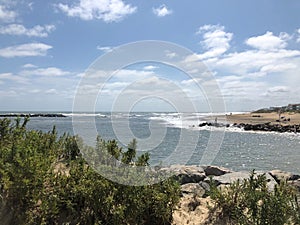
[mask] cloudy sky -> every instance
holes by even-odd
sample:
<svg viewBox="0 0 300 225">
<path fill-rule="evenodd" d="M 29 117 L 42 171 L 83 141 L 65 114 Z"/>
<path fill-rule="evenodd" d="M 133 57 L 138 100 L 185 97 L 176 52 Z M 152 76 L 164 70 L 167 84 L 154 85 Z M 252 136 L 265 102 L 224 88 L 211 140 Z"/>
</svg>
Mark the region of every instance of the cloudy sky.
<svg viewBox="0 0 300 225">
<path fill-rule="evenodd" d="M 246 111 L 267 106 L 284 105 L 291 103 L 300 103 L 300 1 L 296 0 L 251 0 L 242 1 L 238 0 L 182 1 L 83 0 L 53 0 L 49 1 L 27 0 L 0 0 L 0 111 L 71 111 L 74 97 L 78 90 L 79 83 L 86 75 L 86 71 L 95 60 L 102 55 L 109 54 L 120 45 L 143 40 L 155 40 L 171 42 L 190 50 L 193 54 L 177 59 L 184 63 L 203 62 L 217 83 L 228 111 Z M 95 82 L 93 87 L 86 86 L 80 90 L 87 95 L 99 95 L 95 104 L 96 111 L 110 111 L 115 101 L 122 96 L 123 104 L 130 104 L 130 98 L 126 99 L 124 93 L 134 93 L 144 98 L 135 103 L 136 110 L 151 111 L 169 110 L 176 104 L 167 97 L 185 94 L 197 107 L 198 111 L 207 111 L 208 95 L 203 89 L 195 84 L 195 79 L 177 68 L 158 62 L 141 62 L 119 69 L 103 87 Z M 176 52 L 165 52 L 169 58 L 176 58 Z M 165 97 L 160 93 L 168 93 Z"/>
</svg>

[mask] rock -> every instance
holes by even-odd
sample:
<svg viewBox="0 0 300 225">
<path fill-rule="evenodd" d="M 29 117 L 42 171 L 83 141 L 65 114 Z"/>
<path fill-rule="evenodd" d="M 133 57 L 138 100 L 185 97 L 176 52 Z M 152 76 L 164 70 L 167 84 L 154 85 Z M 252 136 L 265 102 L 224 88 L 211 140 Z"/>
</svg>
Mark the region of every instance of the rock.
<svg viewBox="0 0 300 225">
<path fill-rule="evenodd" d="M 217 186 L 222 185 L 227 185 L 232 183 L 238 180 L 240 181 L 244 181 L 244 180 L 249 178 L 250 176 L 250 172 L 246 171 L 242 171 L 238 172 L 233 172 L 225 174 L 220 176 L 216 176 L 211 179 L 215 182 L 215 183 Z M 277 183 L 275 179 L 268 173 L 258 172 L 256 172 L 256 175 L 260 175 L 265 174 L 266 176 L 268 189 L 271 191 L 275 189 L 274 188 Z M 207 177 L 204 181 L 208 183 L 210 182 L 210 179 L 208 178 Z"/>
<path fill-rule="evenodd" d="M 213 166 L 207 166 L 203 167 L 206 177 L 207 176 L 218 176 L 226 174 L 232 172 L 228 169 L 223 167 Z"/>
<path fill-rule="evenodd" d="M 239 123 L 241 124 L 234 123 L 233 126 L 235 127 L 242 128 L 246 131 L 252 130 L 253 131 L 266 131 L 271 132 L 269 131 L 277 132 L 281 132 L 279 133 L 286 132 L 300 132 L 300 126 L 298 125 L 287 125 L 277 124 L 273 124 L 270 122 L 266 122 L 268 123 L 258 124 L 249 124 Z"/>
<path fill-rule="evenodd" d="M 292 173 L 279 170 L 273 170 L 268 173 L 278 182 L 276 183 L 280 183 L 281 181 L 285 181 L 292 180 L 292 178 L 295 178 L 293 174 Z"/>
<path fill-rule="evenodd" d="M 210 185 L 206 182 L 202 181 L 200 183 L 199 181 L 199 185 L 207 192 L 210 191 Z"/>
<path fill-rule="evenodd" d="M 201 127 L 206 126 L 209 124 L 206 122 L 202 123 L 201 123 L 197 126 Z"/>
<path fill-rule="evenodd" d="M 0 114 L 0 117 L 28 117 L 26 116 L 35 117 L 68 117 L 62 114 L 48 113 L 41 113 L 33 114 L 29 114 L 19 113 L 21 114 L 15 113 L 10 113 L 6 114 Z"/>
<path fill-rule="evenodd" d="M 195 195 L 201 197 L 203 197 L 205 193 L 205 191 L 203 187 L 201 187 L 201 185 L 197 183 L 189 183 L 181 185 L 181 188 L 182 194 L 190 194 Z"/>
<path fill-rule="evenodd" d="M 293 181 L 293 180 L 297 180 L 300 179 L 300 175 L 296 174 L 292 174 L 291 178 L 289 179 Z"/>
<path fill-rule="evenodd" d="M 172 167 L 164 168 L 160 169 L 165 172 L 173 174 L 174 178 L 178 180 L 181 185 L 183 184 L 190 183 L 198 183 L 206 178 L 203 168 L 198 166 L 193 166 L 175 165 L 170 166 Z"/>
<path fill-rule="evenodd" d="M 288 185 L 289 184 L 295 187 L 298 191 L 299 193 L 300 191 L 300 179 L 296 179 L 298 180 L 292 180 L 288 181 Z"/>
<path fill-rule="evenodd" d="M 233 172 L 225 174 L 220 176 L 216 176 L 211 179 L 216 183 L 216 185 L 226 184 L 224 185 L 230 184 L 238 180 L 242 181 L 243 180 L 249 178 L 250 173 L 245 171 L 241 171 L 243 172 Z M 209 183 L 210 182 L 210 178 L 206 178 L 205 181 L 205 182 Z"/>
</svg>

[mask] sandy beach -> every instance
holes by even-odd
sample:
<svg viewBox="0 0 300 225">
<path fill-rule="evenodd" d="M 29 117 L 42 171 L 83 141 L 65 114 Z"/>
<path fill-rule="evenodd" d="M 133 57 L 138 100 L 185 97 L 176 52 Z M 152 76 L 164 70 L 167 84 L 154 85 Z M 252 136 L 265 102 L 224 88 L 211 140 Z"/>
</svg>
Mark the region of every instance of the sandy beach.
<svg viewBox="0 0 300 225">
<path fill-rule="evenodd" d="M 236 123 L 238 124 L 242 123 L 249 124 L 258 124 L 269 123 L 274 124 L 289 125 L 300 124 L 300 113 L 286 112 L 287 113 L 282 113 L 280 116 L 280 121 L 278 121 L 279 117 L 278 113 L 250 113 L 238 114 L 226 115 L 225 117 L 221 118 L 220 119 L 220 123 L 222 120 L 226 120 L 226 122 L 232 124 Z"/>
</svg>

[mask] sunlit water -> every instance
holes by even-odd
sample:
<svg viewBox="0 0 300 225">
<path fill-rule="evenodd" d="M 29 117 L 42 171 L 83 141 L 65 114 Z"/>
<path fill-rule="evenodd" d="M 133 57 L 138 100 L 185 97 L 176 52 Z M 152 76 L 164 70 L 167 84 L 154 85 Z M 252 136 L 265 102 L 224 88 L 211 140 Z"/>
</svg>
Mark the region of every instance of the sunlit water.
<svg viewBox="0 0 300 225">
<path fill-rule="evenodd" d="M 146 149 L 151 154 L 151 165 L 156 165 L 162 163 L 176 148 L 179 144 L 179 138 L 183 133 L 191 140 L 196 141 L 195 147 L 190 141 L 184 143 L 184 146 L 177 150 L 184 158 L 185 150 L 189 147 L 193 150 L 188 157 L 186 164 L 198 165 L 205 150 L 212 132 L 210 127 L 205 127 L 200 129 L 196 126 L 201 122 L 207 119 L 208 114 L 197 114 L 157 113 L 134 113 L 130 114 L 122 113 L 116 113 L 112 115 L 109 113 L 94 114 L 64 114 L 69 117 L 61 118 L 31 118 L 27 128 L 48 131 L 55 125 L 59 134 L 68 133 L 73 134 L 72 119 L 76 119 L 77 123 L 82 123 L 82 133 L 85 133 L 88 126 L 85 126 L 91 118 L 95 119 L 97 131 L 100 136 L 106 140 L 115 138 L 120 140 L 115 131 L 118 129 L 117 133 L 122 135 L 122 140 L 126 140 L 121 145 L 126 148 L 126 144 L 134 137 L 138 139 L 144 140 L 156 134 L 160 135 L 160 140 L 156 143 L 152 143 L 148 141 L 143 142 L 143 146 L 137 145 L 140 153 Z M 275 169 L 279 169 L 300 174 L 300 135 L 291 133 L 282 134 L 270 132 L 247 132 L 233 128 L 227 128 L 225 132 L 221 147 L 212 164 L 226 167 L 235 170 L 251 170 L 253 169 L 265 171 Z M 111 126 L 114 122 L 114 127 Z M 174 163 L 178 162 L 175 159 Z M 132 132 L 133 136 L 129 133 Z"/>
</svg>

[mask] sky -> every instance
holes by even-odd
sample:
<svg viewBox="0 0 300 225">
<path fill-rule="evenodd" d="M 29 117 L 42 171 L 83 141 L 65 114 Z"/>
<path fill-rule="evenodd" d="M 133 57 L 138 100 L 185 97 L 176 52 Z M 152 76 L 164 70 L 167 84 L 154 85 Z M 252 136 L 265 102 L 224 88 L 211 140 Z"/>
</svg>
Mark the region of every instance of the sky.
<svg viewBox="0 0 300 225">
<path fill-rule="evenodd" d="M 211 111 L 210 93 L 205 92 L 205 82 L 200 80 L 208 70 L 221 93 L 218 97 L 224 102 L 226 111 L 249 111 L 263 107 L 286 105 L 290 103 L 300 103 L 300 0 L 246 0 L 174 1 L 88 0 L 52 0 L 48 1 L 28 0 L 0 0 L 0 111 L 72 111 L 75 94 L 97 96 L 97 101 L 93 104 L 96 111 L 111 111 L 118 100 L 122 99 L 122 103 L 130 105 L 132 111 L 169 111 L 175 110 L 186 101 L 191 101 L 199 112 Z M 99 79 L 105 71 L 101 67 L 95 73 L 93 87 L 83 86 L 82 81 L 93 64 L 108 54 L 112 54 L 120 46 L 147 40 L 156 40 L 178 45 L 189 50 L 192 54 L 179 57 L 173 52 L 164 52 L 170 58 L 177 58 L 178 62 L 187 64 L 202 63 L 207 70 L 200 71 L 197 80 L 187 72 L 159 61 L 133 63 L 110 73 L 110 78 L 103 83 Z M 128 93 L 133 93 L 141 98 L 133 102 Z M 135 52 L 127 52 L 129 58 Z"/>
</svg>

